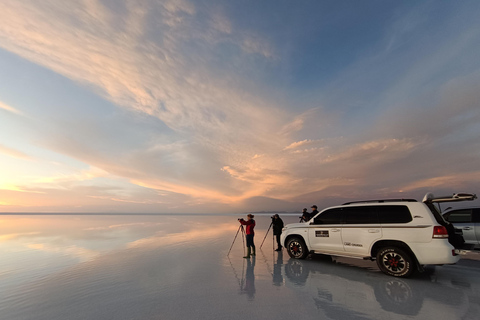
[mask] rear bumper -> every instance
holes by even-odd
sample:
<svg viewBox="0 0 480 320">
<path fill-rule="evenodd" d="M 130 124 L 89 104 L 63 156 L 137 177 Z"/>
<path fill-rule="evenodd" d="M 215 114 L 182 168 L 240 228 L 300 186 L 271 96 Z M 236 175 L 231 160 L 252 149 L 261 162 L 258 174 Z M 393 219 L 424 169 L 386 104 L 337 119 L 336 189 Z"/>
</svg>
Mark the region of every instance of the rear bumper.
<svg viewBox="0 0 480 320">
<path fill-rule="evenodd" d="M 443 241 L 434 239 L 430 243 L 426 243 L 418 244 L 411 246 L 411 248 L 417 259 L 420 265 L 433 265 L 454 264 L 458 262 L 460 258 L 460 252 L 455 252 L 458 250 L 449 244 L 447 240 Z"/>
</svg>

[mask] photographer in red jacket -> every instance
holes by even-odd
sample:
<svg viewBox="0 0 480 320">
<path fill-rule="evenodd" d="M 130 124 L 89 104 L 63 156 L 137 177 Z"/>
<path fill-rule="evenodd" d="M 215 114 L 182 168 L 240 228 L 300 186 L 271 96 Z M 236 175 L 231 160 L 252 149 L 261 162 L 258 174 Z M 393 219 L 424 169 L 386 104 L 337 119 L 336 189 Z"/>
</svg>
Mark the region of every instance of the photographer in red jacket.
<svg viewBox="0 0 480 320">
<path fill-rule="evenodd" d="M 255 224 L 254 215 L 250 214 L 247 215 L 248 220 L 246 221 L 243 219 L 238 219 L 238 220 L 241 224 L 246 226 L 246 231 L 245 229 L 246 236 L 247 256 L 243 257 L 246 258 L 250 258 L 251 255 L 255 256 L 256 255 L 255 251 L 254 238 L 254 230 Z"/>
</svg>

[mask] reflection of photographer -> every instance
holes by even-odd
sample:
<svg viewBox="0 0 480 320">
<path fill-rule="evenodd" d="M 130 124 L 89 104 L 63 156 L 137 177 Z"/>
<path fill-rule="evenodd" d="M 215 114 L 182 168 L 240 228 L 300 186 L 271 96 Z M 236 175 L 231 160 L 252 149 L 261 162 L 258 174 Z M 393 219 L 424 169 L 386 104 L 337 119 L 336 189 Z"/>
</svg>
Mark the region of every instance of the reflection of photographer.
<svg viewBox="0 0 480 320">
<path fill-rule="evenodd" d="M 279 286 L 283 285 L 282 264 L 283 266 L 283 252 L 281 251 L 279 251 L 276 262 L 275 263 L 273 269 L 273 283 L 275 286 Z"/>
<path fill-rule="evenodd" d="M 273 233 L 276 238 L 277 244 L 277 249 L 274 251 L 281 251 L 282 249 L 282 247 L 280 239 L 281 233 L 282 235 L 282 230 L 284 226 L 283 220 L 280 218 L 278 214 L 275 214 L 275 215 L 271 217 L 272 221 Z"/>
<path fill-rule="evenodd" d="M 242 292 L 242 293 L 246 293 L 250 301 L 252 301 L 255 297 L 255 291 L 256 293 L 255 284 L 255 277 L 254 273 L 255 263 L 255 259 L 251 260 L 247 260 L 247 264 L 245 280 L 244 286 L 241 288 Z"/>
</svg>

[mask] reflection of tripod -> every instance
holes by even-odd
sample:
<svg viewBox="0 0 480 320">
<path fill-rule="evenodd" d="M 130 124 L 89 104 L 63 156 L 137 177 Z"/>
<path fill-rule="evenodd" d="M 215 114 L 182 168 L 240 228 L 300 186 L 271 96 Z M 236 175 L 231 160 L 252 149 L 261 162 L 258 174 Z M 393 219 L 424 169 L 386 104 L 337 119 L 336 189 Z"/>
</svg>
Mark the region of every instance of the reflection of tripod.
<svg viewBox="0 0 480 320">
<path fill-rule="evenodd" d="M 242 236 L 243 244 L 244 256 L 245 254 L 245 231 L 243 225 L 240 225 L 238 229 L 234 239 L 227 255 L 228 256 L 234 244 L 240 230 L 242 231 Z"/>
</svg>

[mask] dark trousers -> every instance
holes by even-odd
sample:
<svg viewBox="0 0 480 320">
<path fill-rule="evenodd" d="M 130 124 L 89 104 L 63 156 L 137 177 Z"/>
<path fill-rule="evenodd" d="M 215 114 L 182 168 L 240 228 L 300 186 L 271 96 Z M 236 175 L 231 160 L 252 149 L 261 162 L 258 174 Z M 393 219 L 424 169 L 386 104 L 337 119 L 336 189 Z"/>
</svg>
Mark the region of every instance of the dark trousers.
<svg viewBox="0 0 480 320">
<path fill-rule="evenodd" d="M 279 248 L 281 248 L 282 247 L 280 239 L 281 235 L 282 234 L 277 234 L 275 235 L 278 247 Z"/>
<path fill-rule="evenodd" d="M 246 235 L 246 246 L 248 247 L 252 247 L 256 246 L 254 244 L 254 235 L 252 234 L 248 235 Z"/>
</svg>

